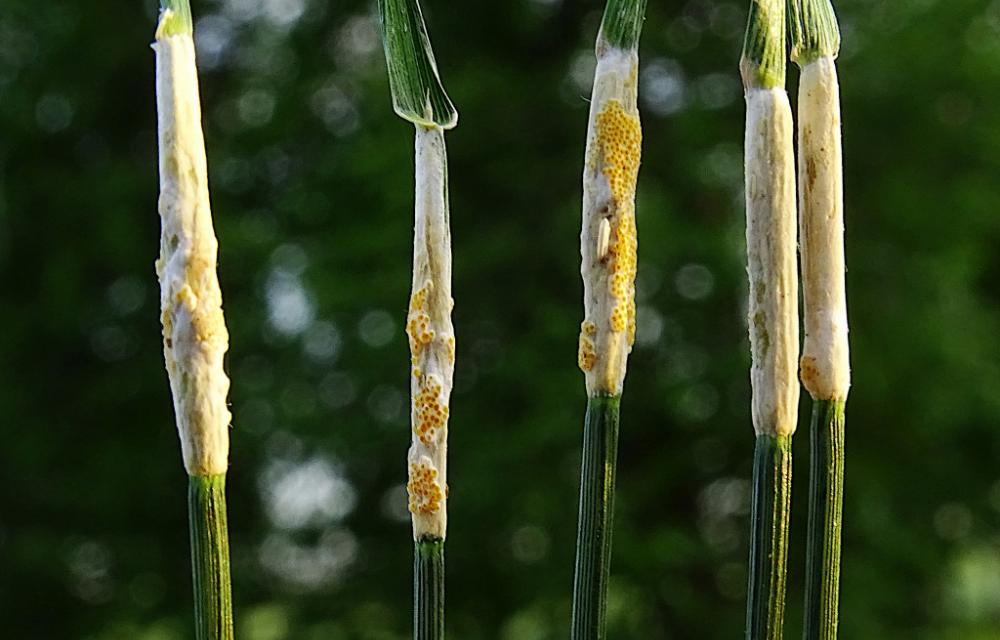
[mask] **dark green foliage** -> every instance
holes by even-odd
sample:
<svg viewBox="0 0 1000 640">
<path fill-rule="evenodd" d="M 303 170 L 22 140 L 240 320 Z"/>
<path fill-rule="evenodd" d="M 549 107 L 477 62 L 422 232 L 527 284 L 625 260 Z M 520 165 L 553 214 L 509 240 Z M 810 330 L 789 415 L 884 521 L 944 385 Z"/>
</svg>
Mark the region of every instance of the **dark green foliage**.
<svg viewBox="0 0 1000 640">
<path fill-rule="evenodd" d="M 227 481 L 237 638 L 406 638 L 412 631 L 412 531 L 401 496 L 408 440 L 405 316 L 412 252 L 413 143 L 392 111 L 375 16 L 366 0 L 312 2 L 294 24 L 244 8 L 287 4 L 196 1 L 195 40 L 227 44 L 201 50 L 202 94 L 233 380 L 232 466 Z M 3 0 L 0 24 L 0 479 L 0 635 L 11 639 L 183 640 L 191 637 L 192 613 L 185 482 L 162 352 L 154 261 L 159 238 L 151 39 L 157 13 L 155 2 L 109 2 L 95 27 L 95 3 Z M 849 481 L 844 500 L 841 639 L 994 640 L 1000 617 L 994 595 L 1000 443 L 1000 190 L 1000 41 L 990 0 L 879 3 L 839 0 L 845 38 L 841 58 L 852 363 Z M 581 314 L 579 189 L 589 91 L 579 60 L 592 61 L 600 2 L 425 2 L 425 17 L 464 124 L 448 134 L 458 357 L 449 446 L 448 627 L 459 640 L 566 639 L 569 633 L 584 384 L 575 359 Z M 742 633 L 746 592 L 750 425 L 741 154 L 744 106 L 733 62 L 740 50 L 745 2 L 649 3 L 642 41 L 644 150 L 637 208 L 640 243 L 639 339 L 630 358 L 618 474 L 608 633 L 614 640 L 732 640 Z M 274 512 L 264 479 L 278 478 L 320 456 L 354 489 L 351 511 L 340 493 L 306 518 Z M 806 473 L 799 471 L 793 511 L 787 637 L 801 629 L 807 506 Z M 294 285 L 304 286 L 314 323 L 301 333 L 276 331 L 268 313 L 281 300 L 296 302 Z M 291 583 L 283 566 L 305 558 L 353 559 L 328 582 Z M 804 471 L 808 402 L 793 451 Z"/>
</svg>

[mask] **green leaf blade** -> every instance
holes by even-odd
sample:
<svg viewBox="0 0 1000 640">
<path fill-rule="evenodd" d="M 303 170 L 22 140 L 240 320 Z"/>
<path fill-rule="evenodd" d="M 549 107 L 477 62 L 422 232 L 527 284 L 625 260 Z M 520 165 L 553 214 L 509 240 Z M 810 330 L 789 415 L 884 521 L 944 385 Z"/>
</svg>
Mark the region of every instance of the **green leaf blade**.
<svg viewBox="0 0 1000 640">
<path fill-rule="evenodd" d="M 378 0 L 384 46 L 394 110 L 401 118 L 423 126 L 437 126 L 447 130 L 456 127 L 458 120 L 458 112 L 443 88 L 418 0 Z"/>
</svg>

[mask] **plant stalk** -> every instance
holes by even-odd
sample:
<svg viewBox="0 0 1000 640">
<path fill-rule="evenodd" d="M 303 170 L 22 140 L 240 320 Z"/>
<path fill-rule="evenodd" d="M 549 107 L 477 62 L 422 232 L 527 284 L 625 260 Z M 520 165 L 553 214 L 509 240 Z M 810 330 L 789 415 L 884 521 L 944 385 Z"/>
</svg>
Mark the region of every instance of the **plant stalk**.
<svg viewBox="0 0 1000 640">
<path fill-rule="evenodd" d="M 414 564 L 414 640 L 440 640 L 445 637 L 444 630 L 445 571 L 444 556 L 444 540 L 437 538 L 425 538 L 415 541 Z"/>
<path fill-rule="evenodd" d="M 759 435 L 756 439 L 751 500 L 751 526 L 746 640 L 781 640 L 783 631 L 787 570 L 787 553 L 791 492 L 792 457 L 790 436 Z"/>
<path fill-rule="evenodd" d="M 576 552 L 571 639 L 576 640 L 601 640 L 606 637 L 606 607 L 610 569 L 613 513 L 618 443 L 620 396 L 601 395 L 589 397 L 584 427 L 577 548 Z"/>
<path fill-rule="evenodd" d="M 225 473 L 211 476 L 190 476 L 188 499 L 194 594 L 196 640 L 230 640 L 234 639 L 230 570 L 230 561 L 225 490 Z"/>
<path fill-rule="evenodd" d="M 837 637 L 839 597 L 844 470 L 845 401 L 825 400 L 814 400 L 810 432 L 810 482 L 807 548 L 804 640 L 833 640 Z"/>
</svg>

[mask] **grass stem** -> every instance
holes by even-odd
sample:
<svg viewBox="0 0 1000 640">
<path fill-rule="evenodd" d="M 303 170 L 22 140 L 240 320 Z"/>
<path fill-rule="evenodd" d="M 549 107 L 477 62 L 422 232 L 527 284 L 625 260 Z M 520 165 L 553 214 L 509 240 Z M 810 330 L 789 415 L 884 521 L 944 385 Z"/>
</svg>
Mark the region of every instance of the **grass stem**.
<svg viewBox="0 0 1000 640">
<path fill-rule="evenodd" d="M 805 640 L 834 640 L 837 636 L 839 599 L 844 465 L 844 442 L 845 436 L 844 401 L 814 400 L 810 432 L 810 479 L 806 571 L 805 615 L 803 636 Z"/>
<path fill-rule="evenodd" d="M 414 640 L 440 640 L 445 637 L 444 628 L 445 573 L 444 554 L 444 540 L 436 538 L 426 538 L 415 541 L 414 561 Z"/>
<path fill-rule="evenodd" d="M 787 552 L 791 493 L 792 457 L 790 436 L 759 435 L 756 439 L 751 498 L 751 526 L 746 640 L 781 640 L 783 632 L 787 571 Z"/>
<path fill-rule="evenodd" d="M 190 476 L 188 498 L 195 608 L 196 640 L 230 640 L 234 639 L 230 570 L 230 561 L 225 490 L 225 473 L 211 476 Z"/>
<path fill-rule="evenodd" d="M 571 639 L 576 640 L 600 640 L 606 637 L 606 607 L 610 566 L 613 514 L 618 442 L 620 396 L 594 396 L 589 398 L 584 429 L 580 492 L 578 536 L 575 569 Z"/>
</svg>

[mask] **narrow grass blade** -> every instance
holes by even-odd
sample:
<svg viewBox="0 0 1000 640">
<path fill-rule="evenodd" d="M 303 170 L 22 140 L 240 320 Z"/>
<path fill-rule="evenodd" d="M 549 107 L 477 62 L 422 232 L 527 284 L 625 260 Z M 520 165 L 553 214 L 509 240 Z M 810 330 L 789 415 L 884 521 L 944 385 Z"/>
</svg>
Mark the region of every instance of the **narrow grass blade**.
<svg viewBox="0 0 1000 640">
<path fill-rule="evenodd" d="M 790 437 L 759 435 L 756 440 L 751 497 L 751 527 L 746 640 L 781 640 L 783 631 L 787 570 L 787 552 L 791 494 L 792 454 Z"/>
<path fill-rule="evenodd" d="M 449 129 L 457 125 L 458 113 L 442 85 L 418 0 L 379 0 L 383 39 L 394 109 L 399 116 L 418 125 L 439 127 Z"/>
<path fill-rule="evenodd" d="M 584 428 L 580 487 L 579 520 L 575 570 L 571 639 L 576 640 L 597 640 L 605 638 L 607 592 L 609 578 L 618 441 L 620 396 L 597 396 L 589 398 Z"/>
<path fill-rule="evenodd" d="M 196 640 L 230 640 L 234 639 L 230 571 L 230 561 L 225 490 L 225 474 L 210 476 L 190 476 L 188 498 L 195 610 Z"/>
<path fill-rule="evenodd" d="M 844 476 L 845 402 L 816 400 L 813 406 L 810 434 L 810 478 L 807 550 L 804 640 L 832 640 L 837 639 L 839 600 L 843 491 Z"/>
</svg>

